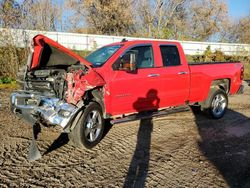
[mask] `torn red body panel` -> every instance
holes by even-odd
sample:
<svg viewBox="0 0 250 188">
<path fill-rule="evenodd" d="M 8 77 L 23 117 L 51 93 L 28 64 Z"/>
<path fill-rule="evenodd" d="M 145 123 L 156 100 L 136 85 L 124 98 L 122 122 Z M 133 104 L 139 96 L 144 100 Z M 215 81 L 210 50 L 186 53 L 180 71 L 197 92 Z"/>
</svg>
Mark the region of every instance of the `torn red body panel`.
<svg viewBox="0 0 250 188">
<path fill-rule="evenodd" d="M 83 96 L 86 91 L 94 88 L 99 86 L 103 86 L 105 83 L 105 81 L 101 78 L 99 74 L 97 73 L 92 69 L 91 68 L 87 74 L 84 74 L 83 70 L 75 70 L 68 73 L 67 74 L 66 79 L 68 87 L 67 90 L 66 95 L 66 101 L 69 103 L 76 104 L 81 100 Z"/>
</svg>

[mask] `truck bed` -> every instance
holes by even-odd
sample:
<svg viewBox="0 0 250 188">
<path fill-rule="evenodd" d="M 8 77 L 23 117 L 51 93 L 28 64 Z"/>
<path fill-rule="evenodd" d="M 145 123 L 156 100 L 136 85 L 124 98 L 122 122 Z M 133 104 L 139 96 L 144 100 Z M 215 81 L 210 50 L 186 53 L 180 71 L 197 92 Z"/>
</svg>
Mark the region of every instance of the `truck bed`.
<svg viewBox="0 0 250 188">
<path fill-rule="evenodd" d="M 190 75 L 191 75 L 190 82 L 190 102 L 201 101 L 206 99 L 209 92 L 210 87 L 213 81 L 221 79 L 225 79 L 229 81 L 230 86 L 229 87 L 229 94 L 235 94 L 240 86 L 242 82 L 240 79 L 242 64 L 239 62 L 197 62 L 195 63 L 189 63 Z"/>
</svg>

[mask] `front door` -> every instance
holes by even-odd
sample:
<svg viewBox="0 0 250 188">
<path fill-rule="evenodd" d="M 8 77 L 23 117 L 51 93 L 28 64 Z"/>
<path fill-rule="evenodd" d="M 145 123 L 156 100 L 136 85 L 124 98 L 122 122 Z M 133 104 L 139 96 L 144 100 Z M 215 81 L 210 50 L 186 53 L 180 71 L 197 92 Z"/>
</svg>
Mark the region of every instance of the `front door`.
<svg viewBox="0 0 250 188">
<path fill-rule="evenodd" d="M 153 49 L 151 45 L 140 45 L 127 49 L 127 51 L 134 51 L 136 55 L 136 64 L 137 70 L 133 72 L 128 72 L 121 70 L 113 70 L 113 77 L 109 84 L 110 100 L 110 110 L 112 113 L 112 115 L 125 114 L 125 113 L 138 112 L 148 110 L 156 109 L 159 107 L 160 99 L 159 93 L 157 89 L 158 75 L 157 68 L 155 68 L 153 52 Z"/>
</svg>

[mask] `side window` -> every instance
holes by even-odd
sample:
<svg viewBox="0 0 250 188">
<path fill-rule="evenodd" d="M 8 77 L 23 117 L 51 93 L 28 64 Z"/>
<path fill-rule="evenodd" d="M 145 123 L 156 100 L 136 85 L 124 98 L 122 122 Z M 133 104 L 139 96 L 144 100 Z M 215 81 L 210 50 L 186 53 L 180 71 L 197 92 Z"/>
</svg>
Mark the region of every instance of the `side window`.
<svg viewBox="0 0 250 188">
<path fill-rule="evenodd" d="M 160 46 L 161 53 L 163 62 L 163 66 L 174 66 L 181 65 L 179 54 L 178 50 L 176 46 Z"/>
<path fill-rule="evenodd" d="M 136 67 L 139 68 L 147 68 L 154 67 L 153 51 L 151 46 L 139 46 L 137 47 L 131 48 L 130 51 L 134 51 L 136 55 Z"/>
</svg>

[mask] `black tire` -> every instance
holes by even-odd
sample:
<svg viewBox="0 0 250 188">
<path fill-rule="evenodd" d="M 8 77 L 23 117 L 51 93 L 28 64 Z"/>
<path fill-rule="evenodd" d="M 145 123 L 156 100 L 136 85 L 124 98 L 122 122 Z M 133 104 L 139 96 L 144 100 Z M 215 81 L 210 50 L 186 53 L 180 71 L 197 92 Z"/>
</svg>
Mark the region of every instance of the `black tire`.
<svg viewBox="0 0 250 188">
<path fill-rule="evenodd" d="M 77 125 L 74 128 L 69 134 L 69 137 L 73 144 L 77 147 L 81 148 L 85 147 L 89 149 L 93 148 L 95 146 L 101 141 L 104 129 L 104 121 L 103 117 L 102 110 L 99 104 L 95 102 L 90 102 L 88 106 L 86 106 L 82 115 L 79 120 Z"/>
<path fill-rule="evenodd" d="M 228 97 L 225 91 L 218 88 L 213 88 L 210 92 L 208 97 L 206 101 L 206 106 L 205 111 L 208 115 L 210 117 L 214 119 L 219 119 L 223 117 L 226 112 L 228 104 Z"/>
</svg>

